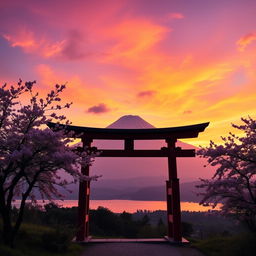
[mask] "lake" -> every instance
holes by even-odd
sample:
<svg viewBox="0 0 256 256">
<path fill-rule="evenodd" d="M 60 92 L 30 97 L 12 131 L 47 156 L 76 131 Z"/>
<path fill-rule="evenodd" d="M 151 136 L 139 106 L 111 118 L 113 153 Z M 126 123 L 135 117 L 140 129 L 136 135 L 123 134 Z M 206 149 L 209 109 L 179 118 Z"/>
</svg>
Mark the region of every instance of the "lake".
<svg viewBox="0 0 256 256">
<path fill-rule="evenodd" d="M 151 211 L 162 210 L 166 210 L 166 201 L 144 201 L 124 200 L 90 200 L 90 208 L 92 209 L 96 209 L 100 206 L 107 208 L 113 212 L 118 213 L 125 211 L 130 213 L 134 213 L 138 210 L 146 210 Z M 184 211 L 206 211 L 211 210 L 211 207 L 206 207 L 194 202 L 181 202 L 181 210 Z M 77 200 L 55 200 L 55 202 L 59 205 L 63 207 L 71 207 L 79 205 Z M 42 200 L 38 200 L 38 203 L 42 205 L 49 203 L 47 202 L 49 201 L 45 200 L 44 204 Z M 19 200 L 14 201 L 14 205 L 18 206 L 19 204 Z M 220 206 L 219 204 L 219 206 L 214 210 L 219 210 Z"/>
</svg>

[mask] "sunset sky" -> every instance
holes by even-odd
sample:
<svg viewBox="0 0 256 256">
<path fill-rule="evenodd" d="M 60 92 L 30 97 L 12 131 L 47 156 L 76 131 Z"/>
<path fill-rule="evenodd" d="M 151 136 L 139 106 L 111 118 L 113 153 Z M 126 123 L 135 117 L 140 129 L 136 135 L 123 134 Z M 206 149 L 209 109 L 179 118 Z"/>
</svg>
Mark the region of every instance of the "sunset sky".
<svg viewBox="0 0 256 256">
<path fill-rule="evenodd" d="M 64 101 L 74 101 L 73 107 L 66 114 L 75 125 L 105 127 L 123 115 L 131 114 L 140 116 L 157 127 L 165 127 L 185 125 L 210 121 L 210 127 L 199 138 L 186 141 L 195 145 L 207 145 L 210 138 L 218 142 L 220 135 L 227 135 L 231 122 L 237 123 L 242 116 L 256 117 L 256 0 L 106 0 L 58 0 L 14 0 L 10 1 L 0 0 L 0 82 L 14 83 L 19 78 L 25 80 L 37 80 L 37 90 L 43 94 L 56 83 L 67 83 L 67 88 L 63 96 Z"/>
</svg>

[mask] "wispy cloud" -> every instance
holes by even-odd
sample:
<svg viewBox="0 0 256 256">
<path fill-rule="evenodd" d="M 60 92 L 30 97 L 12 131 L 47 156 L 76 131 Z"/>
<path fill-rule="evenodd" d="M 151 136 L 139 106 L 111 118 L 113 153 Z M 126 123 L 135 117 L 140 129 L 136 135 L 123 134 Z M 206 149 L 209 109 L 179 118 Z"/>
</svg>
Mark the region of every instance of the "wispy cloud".
<svg viewBox="0 0 256 256">
<path fill-rule="evenodd" d="M 61 57 L 63 57 L 70 60 L 81 59 L 82 59 L 87 55 L 82 48 L 82 46 L 85 42 L 84 41 L 83 35 L 77 30 L 73 30 L 68 32 L 68 38 L 65 43 L 60 53 Z"/>
<path fill-rule="evenodd" d="M 166 27 L 156 23 L 148 19 L 140 19 L 130 18 L 124 20 L 120 22 L 116 25 L 104 29 L 101 33 L 103 38 L 102 39 L 107 41 L 111 40 L 115 43 L 109 47 L 107 51 L 109 55 L 105 57 L 107 62 L 114 62 L 118 61 L 119 65 L 121 60 L 123 65 L 127 65 L 131 64 L 134 65 L 134 61 L 136 62 L 140 59 L 158 43 L 165 38 L 167 33 L 171 31 L 170 27 Z"/>
<path fill-rule="evenodd" d="M 184 17 L 185 16 L 181 13 L 175 12 L 173 13 L 174 12 L 167 14 L 166 18 L 169 20 L 176 19 L 183 19 Z"/>
<path fill-rule="evenodd" d="M 15 32 L 8 34 L 7 33 L 2 35 L 3 38 L 8 41 L 11 47 L 20 47 L 24 52 L 29 53 L 33 53 L 41 56 L 47 58 L 58 55 L 62 50 L 65 44 L 65 40 L 57 41 L 48 40 L 47 38 L 42 38 L 44 37 L 38 38 L 36 37 L 34 32 L 25 28 L 21 28 L 23 29 L 20 29 Z"/>
<path fill-rule="evenodd" d="M 100 56 L 105 54 L 98 52 L 92 49 L 92 47 L 85 38 L 83 32 L 79 30 L 75 29 L 69 31 L 66 39 L 61 50 L 56 57 L 58 57 L 65 60 L 81 60 L 89 58 L 95 56 Z"/>
<path fill-rule="evenodd" d="M 252 42 L 256 40 L 256 32 L 254 33 L 250 33 L 245 35 L 239 39 L 236 43 L 238 47 L 239 52 L 240 51 L 244 51 L 246 47 L 252 43 Z"/>
</svg>

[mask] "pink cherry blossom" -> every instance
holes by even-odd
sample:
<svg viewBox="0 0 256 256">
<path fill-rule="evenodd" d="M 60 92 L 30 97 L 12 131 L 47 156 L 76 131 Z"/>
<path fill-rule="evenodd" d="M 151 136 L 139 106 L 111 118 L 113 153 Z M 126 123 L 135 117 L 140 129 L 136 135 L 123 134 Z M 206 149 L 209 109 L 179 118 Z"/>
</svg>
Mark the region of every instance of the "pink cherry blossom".
<svg viewBox="0 0 256 256">
<path fill-rule="evenodd" d="M 65 85 L 56 85 L 54 89 L 48 94 L 45 99 L 39 97 L 38 93 L 34 93 L 33 89 L 36 81 L 23 83 L 20 79 L 16 86 L 7 86 L 6 84 L 0 87 L 0 212 L 3 222 L 3 241 L 8 245 L 12 246 L 14 239 L 21 224 L 22 220 L 25 203 L 29 199 L 34 203 L 36 202 L 35 191 L 38 191 L 43 199 L 51 200 L 55 197 L 62 197 L 58 190 L 58 186 L 64 187 L 69 183 L 58 174 L 60 170 L 65 171 L 71 175 L 75 181 L 80 180 L 97 180 L 98 176 L 89 177 L 81 174 L 80 169 L 82 164 L 91 164 L 96 153 L 88 154 L 87 152 L 79 153 L 75 152 L 71 146 L 73 139 L 68 138 L 67 134 L 62 130 L 54 132 L 46 126 L 47 122 L 53 121 L 68 124 L 70 123 L 64 115 L 56 113 L 55 111 L 70 107 L 70 102 L 62 105 L 60 95 L 65 88 Z M 20 198 L 21 202 L 16 221 L 12 223 L 12 203 L 15 198 Z M 30 97 L 29 104 L 25 105 L 21 104 L 23 96 Z"/>
<path fill-rule="evenodd" d="M 226 137 L 222 137 L 223 145 L 218 145 L 211 141 L 209 147 L 202 148 L 196 153 L 200 156 L 206 158 L 209 164 L 216 167 L 216 171 L 212 179 L 208 180 L 201 180 L 202 184 L 197 187 L 205 189 L 201 203 L 204 205 L 211 204 L 214 208 L 218 203 L 222 203 L 221 213 L 225 215 L 230 215 L 234 216 L 249 227 L 252 231 L 256 231 L 256 121 L 250 117 L 246 118 L 241 118 L 242 124 L 238 125 L 232 124 L 232 126 L 238 130 L 240 135 L 241 131 L 243 136 L 238 136 L 232 133 L 231 133 Z"/>
</svg>

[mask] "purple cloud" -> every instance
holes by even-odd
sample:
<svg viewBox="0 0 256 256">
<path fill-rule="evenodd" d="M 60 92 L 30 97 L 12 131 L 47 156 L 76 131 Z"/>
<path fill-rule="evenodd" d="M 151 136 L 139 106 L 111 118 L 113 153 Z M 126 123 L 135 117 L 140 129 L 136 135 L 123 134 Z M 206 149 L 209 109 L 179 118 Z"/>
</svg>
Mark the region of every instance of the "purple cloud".
<svg viewBox="0 0 256 256">
<path fill-rule="evenodd" d="M 69 60 L 76 60 L 83 59 L 91 55 L 91 53 L 87 52 L 84 51 L 84 45 L 86 45 L 84 38 L 81 32 L 77 30 L 70 30 L 68 36 L 66 43 L 61 52 L 62 57 Z"/>
<path fill-rule="evenodd" d="M 146 91 L 142 91 L 137 94 L 137 97 L 141 97 L 139 98 L 144 97 L 151 97 L 156 94 L 156 91 L 152 90 L 148 90 Z"/>
<path fill-rule="evenodd" d="M 100 104 L 93 106 L 89 108 L 88 108 L 87 112 L 89 113 L 98 114 L 109 112 L 110 110 L 104 103 L 100 103 Z"/>
</svg>

